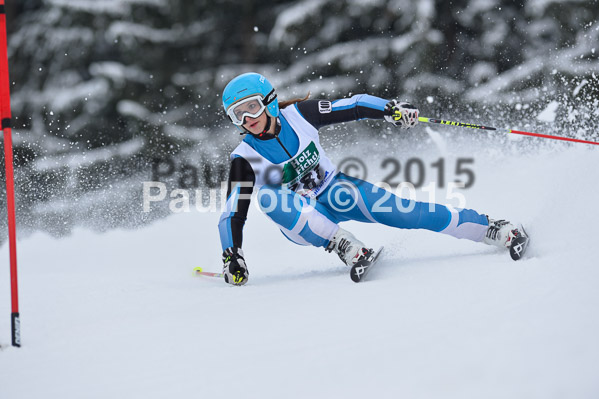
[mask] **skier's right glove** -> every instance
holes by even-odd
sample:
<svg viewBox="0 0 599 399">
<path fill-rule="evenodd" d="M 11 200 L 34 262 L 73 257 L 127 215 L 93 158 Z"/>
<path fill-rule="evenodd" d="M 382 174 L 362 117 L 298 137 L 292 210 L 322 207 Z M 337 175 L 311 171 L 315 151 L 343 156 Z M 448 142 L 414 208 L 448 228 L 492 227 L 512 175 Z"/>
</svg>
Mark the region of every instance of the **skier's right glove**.
<svg viewBox="0 0 599 399">
<path fill-rule="evenodd" d="M 391 100 L 386 105 L 384 110 L 385 114 L 384 116 L 385 120 L 401 128 L 406 129 L 416 126 L 419 120 L 419 110 L 414 106 L 405 102 L 398 102 L 395 100 Z"/>
<path fill-rule="evenodd" d="M 224 265 L 223 267 L 224 281 L 233 285 L 243 285 L 247 283 L 249 274 L 243 255 L 241 248 L 231 247 L 224 250 L 222 257 Z"/>
</svg>

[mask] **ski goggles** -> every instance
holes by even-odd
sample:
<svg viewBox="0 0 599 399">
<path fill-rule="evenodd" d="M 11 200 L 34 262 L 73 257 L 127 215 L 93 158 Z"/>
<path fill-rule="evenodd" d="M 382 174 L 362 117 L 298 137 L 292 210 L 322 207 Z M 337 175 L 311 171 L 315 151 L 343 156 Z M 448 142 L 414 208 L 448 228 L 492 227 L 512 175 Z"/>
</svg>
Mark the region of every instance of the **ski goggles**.
<svg viewBox="0 0 599 399">
<path fill-rule="evenodd" d="M 259 117 L 266 108 L 266 106 L 263 102 L 263 99 L 261 95 L 253 95 L 238 102 L 234 104 L 227 110 L 227 114 L 233 123 L 234 124 L 240 126 L 244 124 L 244 120 L 246 116 L 251 118 L 255 118 Z"/>
</svg>

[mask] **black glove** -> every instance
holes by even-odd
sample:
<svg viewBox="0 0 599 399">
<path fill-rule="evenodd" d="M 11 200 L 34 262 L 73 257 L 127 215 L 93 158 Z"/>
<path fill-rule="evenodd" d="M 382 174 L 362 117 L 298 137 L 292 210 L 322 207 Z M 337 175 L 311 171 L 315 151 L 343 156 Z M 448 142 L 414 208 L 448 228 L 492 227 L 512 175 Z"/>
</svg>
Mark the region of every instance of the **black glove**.
<svg viewBox="0 0 599 399">
<path fill-rule="evenodd" d="M 409 103 L 403 102 L 399 103 L 395 100 L 390 100 L 385 107 L 385 120 L 395 125 L 405 129 L 413 127 L 418 123 L 418 118 L 419 112 L 417 108 Z"/>
<path fill-rule="evenodd" d="M 224 250 L 222 257 L 224 265 L 223 267 L 223 271 L 225 282 L 234 285 L 243 285 L 247 283 L 249 274 L 243 255 L 241 248 L 231 247 Z"/>
</svg>

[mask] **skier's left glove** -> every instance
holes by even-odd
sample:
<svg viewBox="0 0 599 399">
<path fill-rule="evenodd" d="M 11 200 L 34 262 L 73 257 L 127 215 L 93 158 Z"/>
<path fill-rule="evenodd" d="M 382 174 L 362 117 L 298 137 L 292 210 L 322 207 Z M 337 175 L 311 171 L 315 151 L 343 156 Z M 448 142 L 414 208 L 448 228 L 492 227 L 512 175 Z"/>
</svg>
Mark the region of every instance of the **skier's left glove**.
<svg viewBox="0 0 599 399">
<path fill-rule="evenodd" d="M 414 127 L 418 122 L 419 111 L 416 107 L 408 103 L 404 102 L 399 103 L 395 100 L 390 100 L 385 107 L 385 120 L 393 124 L 402 128 L 407 129 Z"/>
<path fill-rule="evenodd" d="M 223 267 L 224 281 L 233 285 L 243 285 L 247 283 L 249 274 L 243 255 L 241 248 L 229 247 L 223 253 L 222 258 L 224 263 Z"/>
</svg>

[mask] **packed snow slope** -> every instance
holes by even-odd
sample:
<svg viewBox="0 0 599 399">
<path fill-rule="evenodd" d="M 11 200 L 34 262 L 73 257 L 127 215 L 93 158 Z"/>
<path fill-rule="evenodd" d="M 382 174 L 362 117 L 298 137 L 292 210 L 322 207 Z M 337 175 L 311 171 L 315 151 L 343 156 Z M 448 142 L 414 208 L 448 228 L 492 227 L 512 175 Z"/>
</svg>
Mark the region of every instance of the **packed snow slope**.
<svg viewBox="0 0 599 399">
<path fill-rule="evenodd" d="M 364 283 L 355 284 L 337 257 L 318 248 L 301 247 L 289 242 L 265 216 L 252 206 L 245 230 L 244 249 L 250 272 L 250 282 L 244 287 L 230 287 L 219 279 L 192 275 L 194 266 L 220 272 L 220 245 L 216 227 L 219 214 L 194 212 L 174 215 L 137 231 L 112 231 L 101 234 L 79 229 L 68 238 L 56 239 L 37 233 L 19 242 L 20 297 L 23 348 L 10 348 L 10 304 L 8 266 L 4 259 L 0 271 L 0 398 L 42 398 L 577 398 L 599 397 L 599 297 L 598 238 L 599 154 L 594 147 L 559 145 L 552 149 L 503 152 L 499 143 L 468 146 L 443 142 L 438 132 L 430 131 L 429 148 L 416 153 L 428 163 L 444 156 L 449 182 L 457 157 L 474 156 L 475 185 L 463 191 L 469 207 L 498 218 L 522 221 L 533 238 L 527 259 L 514 263 L 506 251 L 422 230 L 399 230 L 378 225 L 347 223 L 343 225 L 372 247 L 386 245 L 387 251 Z M 435 192 L 438 202 L 444 202 L 445 190 Z M 2 258 L 8 259 L 7 246 L 2 247 Z M 380 167 L 372 158 L 368 166 Z"/>
</svg>

